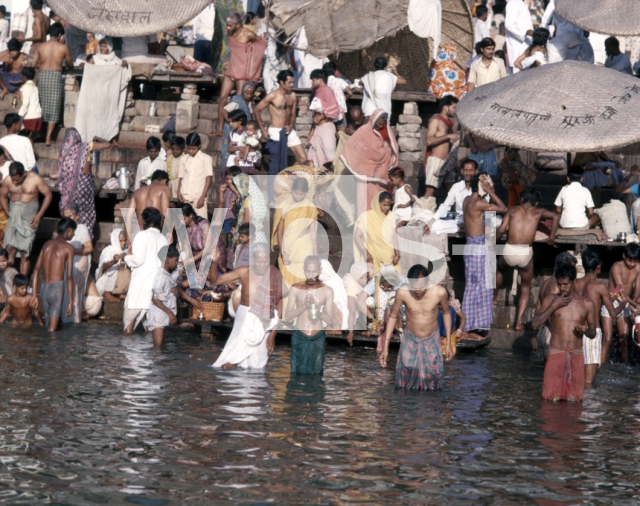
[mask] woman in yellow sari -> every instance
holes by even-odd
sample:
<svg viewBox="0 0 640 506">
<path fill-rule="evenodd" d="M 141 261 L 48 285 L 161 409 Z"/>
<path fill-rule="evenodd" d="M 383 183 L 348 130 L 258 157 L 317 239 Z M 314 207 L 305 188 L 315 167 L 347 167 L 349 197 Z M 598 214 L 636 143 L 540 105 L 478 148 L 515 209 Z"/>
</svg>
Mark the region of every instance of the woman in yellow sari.
<svg viewBox="0 0 640 506">
<path fill-rule="evenodd" d="M 391 211 L 393 200 L 389 192 L 380 192 L 372 200 L 370 210 L 361 214 L 356 221 L 354 233 L 354 262 L 364 261 L 373 265 L 374 274 L 377 275 L 383 267 L 393 267 L 401 274 L 401 268 L 399 264 L 400 256 L 397 246 L 395 219 Z"/>
<path fill-rule="evenodd" d="M 285 281 L 290 286 L 296 283 L 305 281 L 304 268 L 304 261 L 307 256 L 317 254 L 317 244 L 316 240 L 318 211 L 315 205 L 307 197 L 309 190 L 308 182 L 305 178 L 299 177 L 293 182 L 291 194 L 286 200 L 279 205 L 275 215 L 271 244 L 273 250 L 276 244 L 280 246 L 280 254 L 278 258 L 279 268 Z"/>
</svg>

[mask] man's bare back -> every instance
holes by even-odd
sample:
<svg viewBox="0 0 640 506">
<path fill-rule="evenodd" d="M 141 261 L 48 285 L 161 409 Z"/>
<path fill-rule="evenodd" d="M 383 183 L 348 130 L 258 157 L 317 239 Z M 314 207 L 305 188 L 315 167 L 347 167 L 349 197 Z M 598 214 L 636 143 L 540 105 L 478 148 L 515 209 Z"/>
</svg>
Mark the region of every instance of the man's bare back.
<svg viewBox="0 0 640 506">
<path fill-rule="evenodd" d="M 132 198 L 132 203 L 135 209 L 136 215 L 140 221 L 144 210 L 149 207 L 153 207 L 159 210 L 163 217 L 165 216 L 169 205 L 171 190 L 167 185 L 165 181 L 154 181 L 150 184 L 142 187 L 135 191 Z"/>
<path fill-rule="evenodd" d="M 525 245 L 532 246 L 540 220 L 544 218 L 555 218 L 554 224 L 556 228 L 552 230 L 547 243 L 553 244 L 558 223 L 559 218 L 556 214 L 529 204 L 509 208 L 497 233 L 497 238 L 501 237 L 505 230 L 507 231 L 507 243 L 513 245 Z"/>
<path fill-rule="evenodd" d="M 285 316 L 289 319 L 288 315 L 291 309 L 300 309 L 304 306 L 305 310 L 296 317 L 295 326 L 300 331 L 309 336 L 313 336 L 323 329 L 323 319 L 319 318 L 312 320 L 307 309 L 310 304 L 316 304 L 320 313 L 320 308 L 324 306 L 324 313 L 331 312 L 331 316 L 324 318 L 332 320 L 333 301 L 334 299 L 333 290 L 329 287 L 318 281 L 313 285 L 309 285 L 306 281 L 292 285 L 289 295 L 289 304 Z"/>
<path fill-rule="evenodd" d="M 50 39 L 50 40 L 42 44 L 37 48 L 33 63 L 34 68 L 39 65 L 39 71 L 54 70 L 62 71 L 62 65 L 63 61 L 66 61 L 68 69 L 73 67 L 73 61 L 70 52 L 69 47 L 55 39 Z"/>
<path fill-rule="evenodd" d="M 23 70 L 28 64 L 28 55 L 24 53 L 20 52 L 18 56 L 14 59 L 11 55 L 9 50 L 6 50 L 0 53 L 0 63 L 3 63 L 5 72 L 19 74 L 21 74 Z"/>
<path fill-rule="evenodd" d="M 594 304 L 596 328 L 601 328 L 600 321 L 600 314 L 601 306 L 604 304 L 610 314 L 616 314 L 609 292 L 609 290 L 605 283 L 586 276 L 575 281 L 575 291 L 577 295 L 588 299 Z"/>
<path fill-rule="evenodd" d="M 46 243 L 41 252 L 38 262 L 36 266 L 36 271 L 41 266 L 43 273 L 42 278 L 45 283 L 49 284 L 64 280 L 65 272 L 65 263 L 67 270 L 69 265 L 73 266 L 73 261 L 75 252 L 74 247 L 69 243 L 56 240 L 51 240 Z"/>
<path fill-rule="evenodd" d="M 623 291 L 626 295 L 634 300 L 638 299 L 638 293 L 636 293 L 640 288 L 638 281 L 638 277 L 640 276 L 640 264 L 637 264 L 631 269 L 626 265 L 624 260 L 614 263 L 610 271 L 609 284 L 609 290 L 613 291 L 617 286 L 621 285 Z"/>
<path fill-rule="evenodd" d="M 485 192 L 488 193 L 495 204 L 487 202 L 480 198 L 477 192 L 465 198 L 463 205 L 463 216 L 465 232 L 467 237 L 472 237 L 484 235 L 484 212 L 494 211 L 498 213 L 504 213 L 507 209 L 495 193 L 492 187 L 487 183 L 483 181 L 480 183 Z"/>
<path fill-rule="evenodd" d="M 229 38 L 234 40 L 239 43 L 243 44 L 247 44 L 251 42 L 257 41 L 259 38 L 254 32 L 243 27 L 236 31 L 233 35 L 229 35 Z"/>
</svg>

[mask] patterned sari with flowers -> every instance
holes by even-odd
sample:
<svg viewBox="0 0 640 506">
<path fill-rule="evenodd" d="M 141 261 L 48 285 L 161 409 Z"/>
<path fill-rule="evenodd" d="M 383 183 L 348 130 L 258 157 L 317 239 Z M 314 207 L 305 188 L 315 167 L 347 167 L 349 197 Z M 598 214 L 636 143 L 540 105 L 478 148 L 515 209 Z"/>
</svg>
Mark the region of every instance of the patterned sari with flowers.
<svg viewBox="0 0 640 506">
<path fill-rule="evenodd" d="M 457 66 L 455 62 L 457 54 L 457 47 L 453 44 L 445 44 L 440 50 L 437 57 L 431 64 L 430 69 L 428 92 L 440 99 L 448 95 L 452 95 L 459 99 L 466 93 L 466 87 L 464 71 Z"/>
</svg>

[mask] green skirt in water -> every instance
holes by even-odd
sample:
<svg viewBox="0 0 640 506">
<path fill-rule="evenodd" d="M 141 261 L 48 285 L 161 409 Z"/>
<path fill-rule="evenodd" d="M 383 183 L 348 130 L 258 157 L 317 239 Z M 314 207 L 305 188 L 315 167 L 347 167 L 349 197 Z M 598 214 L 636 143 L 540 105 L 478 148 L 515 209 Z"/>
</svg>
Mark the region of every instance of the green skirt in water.
<svg viewBox="0 0 640 506">
<path fill-rule="evenodd" d="M 322 375 L 325 355 L 325 330 L 322 330 L 312 336 L 308 336 L 299 330 L 294 330 L 291 341 L 291 375 L 297 374 Z"/>
</svg>

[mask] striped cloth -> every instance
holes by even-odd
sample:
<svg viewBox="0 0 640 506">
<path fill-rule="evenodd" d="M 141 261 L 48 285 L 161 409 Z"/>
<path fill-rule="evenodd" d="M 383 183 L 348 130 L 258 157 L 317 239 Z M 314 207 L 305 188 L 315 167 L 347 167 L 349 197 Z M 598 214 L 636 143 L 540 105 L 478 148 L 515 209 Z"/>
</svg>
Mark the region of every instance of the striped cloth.
<svg viewBox="0 0 640 506">
<path fill-rule="evenodd" d="M 546 400 L 563 400 L 580 402 L 582 400 L 584 391 L 584 359 L 582 349 L 568 349 L 562 350 L 550 347 L 545 367 L 544 373 L 542 397 Z"/>
<path fill-rule="evenodd" d="M 465 289 L 462 306 L 462 310 L 467 319 L 464 331 L 470 331 L 484 329 L 490 329 L 493 319 L 493 290 L 489 258 L 489 253 L 486 243 L 485 234 L 478 236 L 468 236 L 464 252 L 465 274 Z"/>
<path fill-rule="evenodd" d="M 437 327 L 430 337 L 422 338 L 417 338 L 405 328 L 401 341 L 401 347 L 398 357 L 396 372 L 396 388 L 410 390 L 442 390 L 444 382 L 444 369 L 439 331 Z"/>
<path fill-rule="evenodd" d="M 468 157 L 472 160 L 476 161 L 478 165 L 478 169 L 480 173 L 485 173 L 491 176 L 497 176 L 498 172 L 498 168 L 496 156 L 495 151 L 492 149 L 485 152 L 470 153 Z"/>
<path fill-rule="evenodd" d="M 45 70 L 38 74 L 37 84 L 42 111 L 42 117 L 44 122 L 59 122 L 63 96 L 63 88 L 61 71 L 55 70 Z"/>
</svg>

